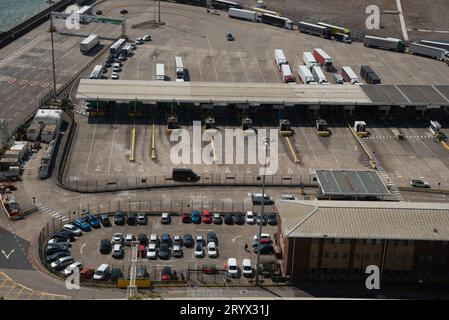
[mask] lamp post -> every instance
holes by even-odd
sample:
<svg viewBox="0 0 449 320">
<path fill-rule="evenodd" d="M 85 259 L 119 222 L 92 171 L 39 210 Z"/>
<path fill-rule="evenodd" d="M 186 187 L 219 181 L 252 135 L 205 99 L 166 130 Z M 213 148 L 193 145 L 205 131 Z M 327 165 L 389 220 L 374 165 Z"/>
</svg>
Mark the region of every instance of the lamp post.
<svg viewBox="0 0 449 320">
<path fill-rule="evenodd" d="M 50 12 L 50 26 L 51 42 L 52 62 L 53 82 L 53 98 L 56 99 L 56 82 L 55 65 L 54 46 L 54 39 L 53 34 L 54 30 L 53 17 L 52 12 L 53 14 L 52 4 L 53 6 L 53 0 L 48 0 L 48 2 L 50 6 L 51 11 Z"/>
<path fill-rule="evenodd" d="M 259 216 L 259 226 L 257 246 L 258 250 L 257 254 L 256 271 L 256 280 L 255 284 L 256 286 L 260 286 L 260 282 L 259 278 L 260 274 L 260 256 L 262 227 L 263 223 L 264 214 L 265 192 L 266 171 L 266 167 L 268 154 L 268 147 L 270 144 L 271 140 L 268 136 L 263 142 L 265 146 L 264 172 L 263 176 L 262 177 L 262 197 L 261 210 Z"/>
</svg>

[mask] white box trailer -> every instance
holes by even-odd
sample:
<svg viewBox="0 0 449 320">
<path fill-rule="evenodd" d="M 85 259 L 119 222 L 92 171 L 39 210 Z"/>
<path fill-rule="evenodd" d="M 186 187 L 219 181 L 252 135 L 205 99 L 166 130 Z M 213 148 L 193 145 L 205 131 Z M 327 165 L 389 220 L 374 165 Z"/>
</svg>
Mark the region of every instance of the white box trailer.
<svg viewBox="0 0 449 320">
<path fill-rule="evenodd" d="M 283 82 L 287 83 L 294 82 L 295 80 L 293 76 L 292 71 L 289 65 L 290 64 L 282 64 L 281 66 L 281 70 L 283 81 Z"/>
<path fill-rule="evenodd" d="M 255 22 L 260 20 L 259 17 L 258 13 L 250 10 L 239 9 L 235 8 L 230 8 L 228 12 L 229 17 L 234 18 L 251 21 Z"/>
<path fill-rule="evenodd" d="M 449 57 L 449 53 L 446 49 L 440 48 L 418 43 L 413 43 L 411 44 L 410 45 L 410 53 L 419 55 L 433 58 L 438 60 L 447 61 L 448 61 Z"/>
<path fill-rule="evenodd" d="M 284 64 L 288 64 L 288 62 L 284 54 L 282 49 L 275 49 L 274 54 L 275 61 L 277 66 L 280 71 L 281 69 L 281 65 Z"/>
<path fill-rule="evenodd" d="M 80 44 L 80 49 L 81 53 L 85 54 L 88 52 L 100 43 L 100 40 L 99 35 L 95 34 L 91 34 L 91 35 L 84 39 Z"/>
<path fill-rule="evenodd" d="M 301 80 L 304 84 L 310 84 L 315 83 L 316 85 L 315 79 L 310 70 L 307 66 L 303 65 L 300 65 L 298 68 L 298 73 Z"/>
<path fill-rule="evenodd" d="M 360 83 L 358 76 L 355 73 L 350 66 L 343 66 L 342 69 L 342 73 L 341 73 L 344 80 L 344 81 L 349 82 L 352 84 L 355 84 Z"/>
<path fill-rule="evenodd" d="M 323 84 L 328 83 L 328 82 L 323 72 L 319 66 L 312 66 L 311 71 L 312 74 L 315 80 L 318 84 Z"/>
<path fill-rule="evenodd" d="M 175 60 L 176 72 L 177 79 L 184 79 L 184 70 L 183 61 L 181 56 L 175 56 Z"/>
<path fill-rule="evenodd" d="M 308 68 L 310 69 L 314 66 L 318 66 L 319 65 L 318 63 L 311 52 L 304 52 L 303 55 L 303 61 Z"/>
<path fill-rule="evenodd" d="M 160 63 L 156 64 L 156 72 L 155 77 L 156 75 L 156 80 L 165 81 L 165 75 L 164 64 L 158 64 Z"/>
</svg>

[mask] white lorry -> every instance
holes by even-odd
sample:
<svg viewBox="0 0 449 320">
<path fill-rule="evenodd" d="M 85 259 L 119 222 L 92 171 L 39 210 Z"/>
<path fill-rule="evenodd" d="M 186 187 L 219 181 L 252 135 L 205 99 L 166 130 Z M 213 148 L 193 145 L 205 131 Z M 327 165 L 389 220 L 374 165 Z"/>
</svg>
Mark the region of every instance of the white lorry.
<svg viewBox="0 0 449 320">
<path fill-rule="evenodd" d="M 304 52 L 303 55 L 303 61 L 307 67 L 307 68 L 311 69 L 313 66 L 317 66 L 319 65 L 315 58 L 311 52 Z"/>
<path fill-rule="evenodd" d="M 303 65 L 300 65 L 298 69 L 298 73 L 301 80 L 304 84 L 317 84 L 314 77 L 307 66 Z"/>
<path fill-rule="evenodd" d="M 86 38 L 82 41 L 80 43 L 80 49 L 81 53 L 85 54 L 87 53 L 101 42 L 100 41 L 99 35 L 95 34 L 92 34 Z"/>
<path fill-rule="evenodd" d="M 235 8 L 229 8 L 229 9 L 228 13 L 229 17 L 239 19 L 251 21 L 255 22 L 260 21 L 260 19 L 258 13 L 250 10 L 239 9 Z"/>
<path fill-rule="evenodd" d="M 281 65 L 284 64 L 288 64 L 288 62 L 284 54 L 282 49 L 275 49 L 274 54 L 275 61 L 277 66 L 280 71 L 281 69 Z"/>
<path fill-rule="evenodd" d="M 165 81 L 165 77 L 164 64 L 158 64 L 160 63 L 156 64 L 156 72 L 155 77 L 156 75 L 156 80 Z"/>
<path fill-rule="evenodd" d="M 329 84 L 323 72 L 319 66 L 312 66 L 311 71 L 312 75 L 314 76 L 315 82 L 317 82 L 319 84 Z"/>
<path fill-rule="evenodd" d="M 347 66 L 343 66 L 342 69 L 342 76 L 345 82 L 349 82 L 352 84 L 360 84 L 360 81 L 358 77 L 352 69 L 351 67 Z"/>
</svg>

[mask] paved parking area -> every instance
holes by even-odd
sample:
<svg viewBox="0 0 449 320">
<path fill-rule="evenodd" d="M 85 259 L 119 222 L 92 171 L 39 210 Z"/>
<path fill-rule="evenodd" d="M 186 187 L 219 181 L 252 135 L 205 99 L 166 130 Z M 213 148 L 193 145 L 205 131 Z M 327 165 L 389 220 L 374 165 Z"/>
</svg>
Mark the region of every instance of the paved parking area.
<svg viewBox="0 0 449 320">
<path fill-rule="evenodd" d="M 162 233 L 167 233 L 172 237 L 177 234 L 182 236 L 188 233 L 194 237 L 197 235 L 202 235 L 206 238 L 208 232 L 212 231 L 216 233 L 218 238 L 218 244 L 219 258 L 209 258 L 206 253 L 205 258 L 194 258 L 194 249 L 190 248 L 183 248 L 184 257 L 180 258 L 174 258 L 172 257 L 168 260 L 150 260 L 146 258 L 139 258 L 137 265 L 146 267 L 151 279 L 160 280 L 160 271 L 163 266 L 171 266 L 172 270 L 176 270 L 178 274 L 188 268 L 194 269 L 205 264 L 212 264 L 222 269 L 228 258 L 233 257 L 237 259 L 237 262 L 240 266 L 243 258 L 249 258 L 254 265 L 256 260 L 256 256 L 253 252 L 245 252 L 244 246 L 246 242 L 251 250 L 252 238 L 258 231 L 258 225 L 245 225 L 186 224 L 182 223 L 179 216 L 173 216 L 172 221 L 170 225 L 164 225 L 160 224 L 160 216 L 151 216 L 148 225 L 143 226 L 139 225 L 131 226 L 127 225 L 123 226 L 116 226 L 94 229 L 80 237 L 73 243 L 71 253 L 75 260 L 83 262 L 85 267 L 96 268 L 102 263 L 106 263 L 114 267 L 120 267 L 127 271 L 130 263 L 131 251 L 130 247 L 125 247 L 125 253 L 122 259 L 114 259 L 111 254 L 105 255 L 99 253 L 98 249 L 101 239 L 111 239 L 114 232 L 120 232 L 124 234 L 131 233 L 137 236 L 138 234 L 143 233 L 148 236 L 153 233 L 158 234 L 160 238 Z M 263 232 L 272 235 L 276 232 L 278 226 L 270 226 L 268 225 L 263 227 Z"/>
</svg>

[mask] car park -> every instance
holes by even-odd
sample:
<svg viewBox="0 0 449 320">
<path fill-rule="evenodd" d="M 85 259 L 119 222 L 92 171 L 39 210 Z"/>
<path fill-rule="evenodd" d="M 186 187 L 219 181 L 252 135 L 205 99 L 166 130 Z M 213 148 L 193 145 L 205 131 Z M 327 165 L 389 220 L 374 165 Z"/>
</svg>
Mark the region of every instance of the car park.
<svg viewBox="0 0 449 320">
<path fill-rule="evenodd" d="M 46 262 L 50 264 L 51 263 L 59 259 L 60 258 L 67 256 L 70 256 L 70 252 L 67 250 L 63 251 L 60 251 L 55 253 L 51 255 L 47 255 L 46 258 Z"/>
<path fill-rule="evenodd" d="M 72 224 L 80 229 L 85 232 L 91 231 L 91 225 L 83 218 L 76 218 L 72 223 Z"/>
<path fill-rule="evenodd" d="M 169 213 L 164 212 L 163 214 L 162 212 L 161 219 L 161 224 L 170 224 L 171 222 L 171 218 Z"/>
<path fill-rule="evenodd" d="M 137 240 L 141 246 L 142 245 L 147 246 L 148 244 L 148 238 L 146 234 L 138 234 L 137 239 Z"/>
<path fill-rule="evenodd" d="M 226 267 L 227 273 L 230 278 L 238 278 L 238 269 L 237 262 L 235 258 L 228 258 L 226 265 Z"/>
<path fill-rule="evenodd" d="M 183 213 L 181 216 L 181 221 L 184 223 L 190 223 L 192 222 L 191 217 L 191 215 L 187 213 Z"/>
<path fill-rule="evenodd" d="M 116 281 L 121 278 L 123 278 L 123 274 L 121 269 L 119 268 L 112 268 L 110 275 L 110 280 L 112 281 Z"/>
<path fill-rule="evenodd" d="M 68 266 L 74 262 L 74 261 L 73 257 L 69 256 L 66 256 L 61 258 L 51 263 L 51 267 L 56 271 L 60 271 L 64 269 Z"/>
<path fill-rule="evenodd" d="M 173 245 L 177 245 L 181 246 L 183 245 L 183 241 L 182 237 L 178 235 L 174 235 L 173 238 Z"/>
<path fill-rule="evenodd" d="M 242 213 L 238 212 L 236 213 L 235 213 L 233 217 L 234 219 L 234 223 L 237 225 L 243 225 L 245 220 L 242 215 Z"/>
<path fill-rule="evenodd" d="M 111 77 L 112 80 L 118 80 L 119 78 L 119 76 L 117 72 L 112 72 Z"/>
<path fill-rule="evenodd" d="M 171 268 L 172 267 L 166 266 L 161 270 L 161 280 L 163 281 L 167 281 L 171 280 L 173 276 Z"/>
<path fill-rule="evenodd" d="M 71 276 L 69 275 L 73 274 L 74 270 L 77 269 L 80 271 L 83 267 L 83 264 L 80 262 L 75 262 L 71 264 L 64 269 L 63 274 L 65 276 Z"/>
<path fill-rule="evenodd" d="M 426 181 L 417 179 L 413 179 L 411 182 L 411 186 L 413 187 L 420 188 L 430 188 L 430 184 Z"/>
<path fill-rule="evenodd" d="M 114 224 L 117 225 L 124 225 L 125 220 L 123 215 L 121 211 L 119 210 L 117 210 L 114 214 Z"/>
<path fill-rule="evenodd" d="M 111 226 L 111 222 L 109 218 L 109 215 L 107 214 L 102 214 L 100 218 L 100 221 L 104 228 L 105 227 L 109 227 Z"/>
<path fill-rule="evenodd" d="M 202 220 L 202 222 L 208 224 L 212 223 L 212 218 L 208 210 L 203 210 L 201 214 Z"/>
<path fill-rule="evenodd" d="M 178 258 L 182 257 L 183 255 L 183 251 L 181 246 L 177 244 L 175 244 L 174 246 L 173 244 L 172 256 Z"/>
<path fill-rule="evenodd" d="M 157 259 L 158 254 L 157 251 L 157 245 L 155 243 L 151 243 L 148 245 L 147 252 L 147 258 L 150 259 Z"/>
<path fill-rule="evenodd" d="M 171 239 L 169 234 L 168 234 L 165 233 L 161 235 L 161 241 L 162 245 L 164 243 L 170 245 L 171 245 Z"/>
<path fill-rule="evenodd" d="M 194 254 L 196 258 L 202 258 L 204 257 L 204 253 L 203 246 L 201 242 L 197 242 L 195 246 L 194 253 Z"/>
<path fill-rule="evenodd" d="M 234 224 L 234 221 L 232 215 L 233 214 L 227 213 L 224 216 L 224 222 L 226 225 L 230 225 Z"/>
<path fill-rule="evenodd" d="M 252 211 L 247 211 L 246 216 L 246 223 L 251 225 L 255 224 L 255 219 L 254 215 Z"/>
<path fill-rule="evenodd" d="M 115 244 L 122 244 L 123 242 L 123 234 L 121 233 L 114 233 L 112 239 L 112 243 Z"/>
<path fill-rule="evenodd" d="M 199 211 L 196 210 L 192 212 L 192 216 L 191 219 L 192 223 L 196 224 L 200 224 L 201 222 L 201 215 Z"/>
<path fill-rule="evenodd" d="M 97 218 L 93 214 L 89 213 L 86 216 L 86 221 L 94 228 L 100 228 L 101 226 Z"/>
<path fill-rule="evenodd" d="M 54 244 L 47 246 L 45 251 L 47 255 L 51 255 L 56 253 L 59 252 L 68 251 L 70 250 L 67 244 L 60 243 L 58 244 Z"/>
<path fill-rule="evenodd" d="M 267 218 L 267 221 L 269 225 L 273 226 L 277 225 L 277 216 L 274 214 L 269 214 Z"/>
<path fill-rule="evenodd" d="M 137 216 L 137 223 L 140 225 L 147 225 L 148 223 L 148 219 L 147 215 L 143 212 L 139 212 Z"/>
<path fill-rule="evenodd" d="M 155 244 L 157 246 L 159 246 L 160 242 L 159 236 L 156 234 L 151 234 L 149 240 L 149 242 Z"/>
<path fill-rule="evenodd" d="M 183 237 L 183 242 L 184 246 L 190 248 L 194 246 L 194 240 L 191 234 L 185 234 Z"/>
<path fill-rule="evenodd" d="M 208 232 L 207 235 L 207 242 L 208 244 L 212 242 L 216 244 L 217 246 L 218 244 L 218 238 L 215 232 Z"/>
<path fill-rule="evenodd" d="M 135 225 L 136 223 L 136 218 L 135 213 L 131 212 L 128 212 L 126 217 L 126 221 L 127 225 Z"/>
<path fill-rule="evenodd" d="M 218 250 L 216 244 L 213 242 L 209 242 L 207 246 L 207 253 L 208 257 L 213 258 L 219 257 L 218 256 Z"/>
<path fill-rule="evenodd" d="M 105 280 L 109 277 L 110 273 L 110 268 L 108 264 L 101 264 L 97 269 L 94 274 L 93 277 L 94 280 Z"/>
<path fill-rule="evenodd" d="M 213 224 L 222 224 L 223 222 L 221 215 L 218 213 L 213 213 Z"/>
<path fill-rule="evenodd" d="M 65 224 L 63 227 L 63 229 L 74 233 L 76 237 L 77 236 L 81 236 L 82 234 L 82 230 L 72 224 Z"/>
<path fill-rule="evenodd" d="M 115 258 L 119 258 L 123 257 L 124 253 L 124 252 L 123 248 L 121 244 L 114 244 L 112 252 L 112 256 Z"/>
<path fill-rule="evenodd" d="M 253 271 L 250 259 L 243 259 L 242 262 L 242 273 L 244 277 L 252 277 L 253 275 Z"/>
<path fill-rule="evenodd" d="M 129 246 L 133 243 L 132 242 L 136 241 L 136 236 L 132 234 L 127 234 L 125 237 L 125 242 L 124 240 L 125 245 Z"/>
<path fill-rule="evenodd" d="M 110 240 L 108 239 L 102 239 L 100 242 L 99 248 L 99 252 L 103 254 L 108 254 L 110 253 L 112 249 L 112 245 Z"/>
<path fill-rule="evenodd" d="M 151 41 L 152 40 L 151 35 L 146 35 L 142 37 L 142 40 L 145 41 Z"/>
<path fill-rule="evenodd" d="M 169 244 L 165 243 L 161 243 L 158 254 L 159 258 L 162 259 L 166 260 L 170 258 L 170 249 Z"/>
</svg>

